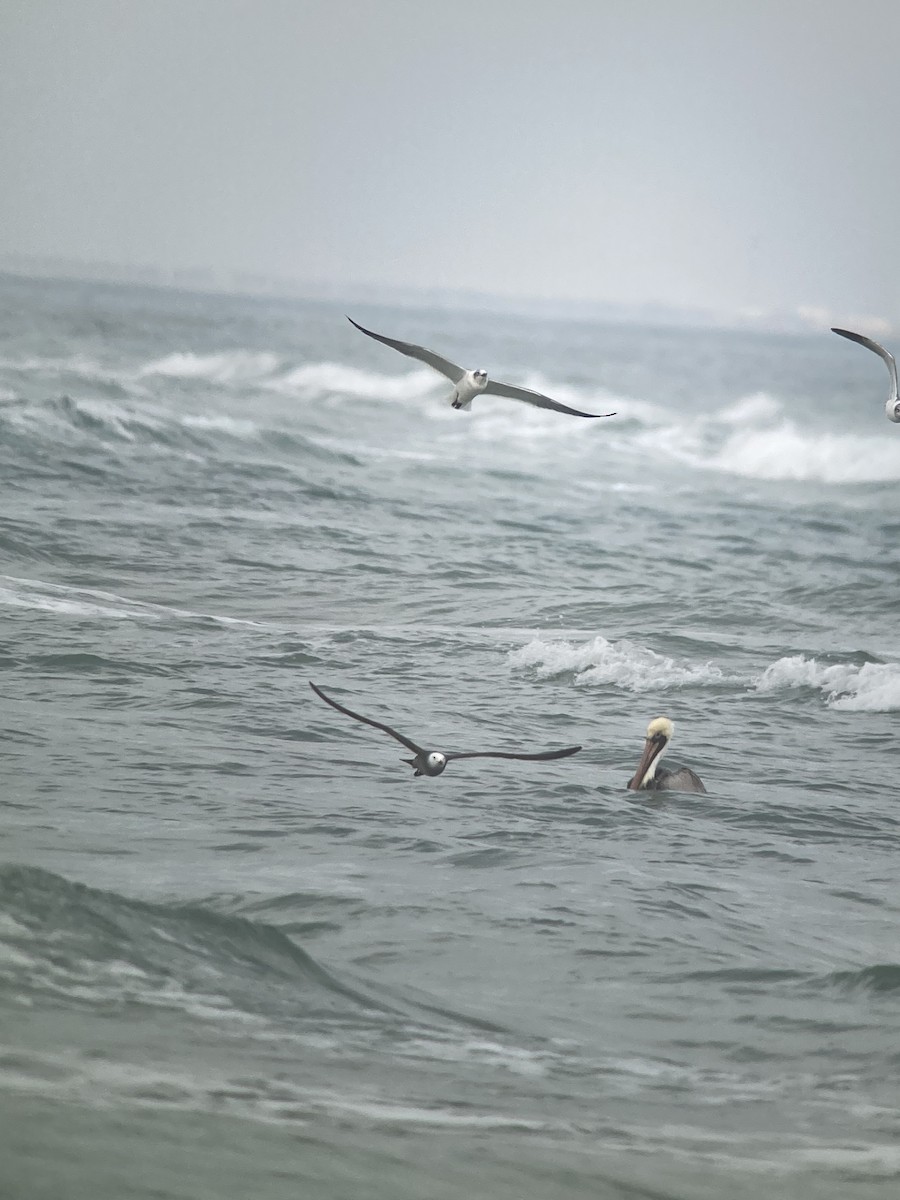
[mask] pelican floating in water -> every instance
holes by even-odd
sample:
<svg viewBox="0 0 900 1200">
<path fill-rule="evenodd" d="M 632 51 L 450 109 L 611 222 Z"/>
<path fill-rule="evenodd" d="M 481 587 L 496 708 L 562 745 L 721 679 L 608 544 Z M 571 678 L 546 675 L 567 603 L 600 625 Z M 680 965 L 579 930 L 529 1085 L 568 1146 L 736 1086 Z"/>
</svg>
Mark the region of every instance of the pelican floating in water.
<svg viewBox="0 0 900 1200">
<path fill-rule="evenodd" d="M 310 680 L 309 685 L 317 696 L 336 710 L 356 720 L 385 732 L 414 753 L 414 758 L 400 760 L 412 766 L 415 776 L 436 776 L 441 774 L 450 761 L 456 759 L 484 757 L 536 761 L 545 761 L 559 759 L 573 755 L 581 750 L 580 745 L 557 750 L 534 753 L 490 752 L 448 752 L 428 751 L 387 725 L 361 715 L 333 700 Z"/>
<path fill-rule="evenodd" d="M 838 328 L 832 328 L 832 332 L 856 342 L 871 350 L 882 358 L 885 362 L 889 372 L 891 387 L 890 395 L 885 404 L 885 409 L 888 419 L 896 423 L 900 422 L 900 395 L 898 395 L 898 375 L 896 363 L 894 356 L 877 342 L 861 334 Z"/>
<path fill-rule="evenodd" d="M 349 322 L 361 332 L 409 357 L 416 359 L 428 365 L 449 379 L 455 386 L 450 402 L 453 409 L 468 410 L 474 397 L 482 393 L 520 400 L 540 408 L 553 410 L 570 415 L 588 418 L 611 417 L 616 413 L 592 414 L 576 410 L 535 391 L 489 379 L 487 371 L 483 369 L 467 370 L 423 347 L 377 334 L 363 327 L 348 317 Z"/>
<path fill-rule="evenodd" d="M 664 768 L 658 769 L 660 759 L 672 738 L 674 731 L 674 722 L 664 717 L 660 717 L 651 721 L 648 726 L 643 754 L 634 776 L 627 785 L 629 790 L 670 790 L 699 793 L 705 793 L 706 789 L 697 774 L 688 767 L 679 767 L 671 770 Z"/>
</svg>

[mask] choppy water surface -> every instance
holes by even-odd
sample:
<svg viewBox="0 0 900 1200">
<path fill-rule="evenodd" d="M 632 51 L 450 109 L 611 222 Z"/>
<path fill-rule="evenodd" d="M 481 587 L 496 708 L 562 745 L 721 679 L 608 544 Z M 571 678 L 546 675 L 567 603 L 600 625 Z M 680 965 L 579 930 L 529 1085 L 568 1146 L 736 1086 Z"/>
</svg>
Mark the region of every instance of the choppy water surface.
<svg viewBox="0 0 900 1200">
<path fill-rule="evenodd" d="M 900 1179 L 897 720 L 900 668 L 897 626 L 900 436 L 883 418 L 884 372 L 872 357 L 827 335 L 794 338 L 367 306 L 354 317 L 596 412 L 615 407 L 616 419 L 591 423 L 484 398 L 467 415 L 449 411 L 438 377 L 354 332 L 336 307 L 6 280 L 0 290 L 0 656 L 4 773 L 0 894 L 0 1177 L 15 1197 L 581 1197 L 895 1197 Z M 413 779 L 395 742 L 324 707 L 306 687 L 311 677 L 344 702 L 443 749 L 585 746 L 583 754 L 556 763 L 457 762 L 438 780 Z M 649 719 L 663 712 L 677 721 L 673 753 L 703 775 L 709 795 L 637 799 L 625 791 Z"/>
</svg>

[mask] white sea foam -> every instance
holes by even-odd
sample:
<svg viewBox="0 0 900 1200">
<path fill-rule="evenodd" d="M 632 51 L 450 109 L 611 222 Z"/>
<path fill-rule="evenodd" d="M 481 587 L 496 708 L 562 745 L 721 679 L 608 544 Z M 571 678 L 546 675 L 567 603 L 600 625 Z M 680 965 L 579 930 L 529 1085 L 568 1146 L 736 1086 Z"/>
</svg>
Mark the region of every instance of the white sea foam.
<svg viewBox="0 0 900 1200">
<path fill-rule="evenodd" d="M 633 444 L 648 460 L 668 458 L 702 469 L 750 479 L 844 484 L 900 480 L 900 440 L 853 432 L 831 432 L 799 423 L 785 415 L 781 402 L 765 392 L 747 395 L 716 411 L 680 417 L 669 411 L 648 422 L 648 414 L 635 410 L 635 418 L 644 420 L 648 427 L 633 435 Z"/>
<path fill-rule="evenodd" d="M 437 387 L 445 386 L 449 395 L 452 386 L 447 382 L 443 383 L 432 370 L 419 369 L 399 375 L 380 374 L 333 362 L 306 363 L 268 381 L 266 385 L 271 390 L 304 397 L 339 396 L 393 400 L 407 400 L 423 398 Z"/>
<path fill-rule="evenodd" d="M 0 369 L 24 373 L 68 374 L 104 382 L 118 381 L 120 375 L 110 367 L 82 354 L 63 357 L 41 357 L 31 356 L 18 359 L 0 358 Z"/>
<path fill-rule="evenodd" d="M 371 1121 L 441 1128 L 460 1128 L 541 1131 L 552 1127 L 550 1122 L 528 1118 L 489 1113 L 463 1113 L 446 1109 L 419 1107 L 388 1102 L 379 1097 L 352 1099 L 341 1097 L 327 1098 L 321 1095 L 316 1102 L 327 1111 L 357 1115 Z"/>
<path fill-rule="evenodd" d="M 247 438 L 258 436 L 259 428 L 256 423 L 248 419 L 236 418 L 225 415 L 209 415 L 198 414 L 194 415 L 184 415 L 178 419 L 184 427 L 226 433 L 236 437 Z"/>
<path fill-rule="evenodd" d="M 829 707 L 845 711 L 900 711 L 900 663 L 824 664 L 801 655 L 784 657 L 766 667 L 760 674 L 728 674 L 712 661 L 698 663 L 662 655 L 647 647 L 625 639 L 615 642 L 599 635 L 583 643 L 536 638 L 509 653 L 508 660 L 513 669 L 534 669 L 539 679 L 572 673 L 578 686 L 615 686 L 634 693 L 663 688 L 720 686 L 734 683 L 764 693 L 793 688 L 814 688 L 823 694 Z"/>
<path fill-rule="evenodd" d="M 715 414 L 709 432 L 712 438 L 725 433 L 725 439 L 711 449 L 702 466 L 748 478 L 777 481 L 784 480 L 819 482 L 838 484 L 900 480 L 900 440 L 854 432 L 829 432 L 802 425 L 785 416 L 780 403 L 764 392 L 743 398 Z"/>
<path fill-rule="evenodd" d="M 814 658 L 798 655 L 781 658 L 766 668 L 755 684 L 756 690 L 765 693 L 794 688 L 816 688 L 825 695 L 828 706 L 837 710 L 882 712 L 900 710 L 900 663 L 878 664 L 874 663 L 822 665 Z"/>
<path fill-rule="evenodd" d="M 97 618 L 120 620 L 144 620 L 151 621 L 179 619 L 212 620 L 219 624 L 263 628 L 261 623 L 245 619 L 219 616 L 134 600 L 100 590 L 79 588 L 0 575 L 0 606 L 46 611 L 78 619 Z"/>
<path fill-rule="evenodd" d="M 138 377 L 158 376 L 196 380 L 205 380 L 218 384 L 226 384 L 236 382 L 251 382 L 269 377 L 278 369 L 280 361 L 277 355 L 269 352 L 257 352 L 242 350 L 234 350 L 215 354 L 198 354 L 191 352 L 175 352 L 147 364 L 140 369 Z"/>
<path fill-rule="evenodd" d="M 496 1067 L 522 1076 L 539 1077 L 545 1075 L 551 1056 L 513 1046 L 506 1046 L 495 1042 L 482 1040 L 462 1041 L 434 1036 L 412 1038 L 398 1051 L 402 1056 L 430 1061 L 443 1061 L 457 1063 L 479 1063 L 491 1067 Z"/>
<path fill-rule="evenodd" d="M 838 484 L 900 480 L 900 441 L 854 434 L 811 433 L 801 429 L 792 420 L 783 420 L 773 429 L 742 431 L 729 438 L 719 451 L 711 456 L 707 464 L 711 468 L 745 477 L 769 480 L 811 481 Z"/>
<path fill-rule="evenodd" d="M 578 644 L 566 641 L 546 641 L 539 637 L 509 654 L 509 662 L 513 668 L 533 668 L 540 679 L 573 672 L 578 685 L 612 685 L 634 692 L 669 687 L 720 685 L 734 680 L 711 662 L 699 663 L 679 661 L 627 640 L 614 642 L 599 635 L 587 642 Z"/>
</svg>

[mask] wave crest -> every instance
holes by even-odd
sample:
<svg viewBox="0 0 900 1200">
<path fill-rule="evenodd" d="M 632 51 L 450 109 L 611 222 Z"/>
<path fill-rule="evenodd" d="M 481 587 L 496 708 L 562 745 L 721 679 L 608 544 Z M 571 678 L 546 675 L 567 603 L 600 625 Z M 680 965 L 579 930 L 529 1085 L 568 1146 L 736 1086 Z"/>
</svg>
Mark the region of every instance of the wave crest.
<svg viewBox="0 0 900 1200">
<path fill-rule="evenodd" d="M 336 395 L 345 397 L 396 400 L 417 399 L 441 384 L 433 370 L 419 369 L 399 376 L 381 374 L 333 362 L 303 364 L 266 383 L 267 389 L 288 394 L 315 397 Z M 451 387 L 448 381 L 446 388 L 449 394 Z"/>
<path fill-rule="evenodd" d="M 191 352 L 175 352 L 147 364 L 139 370 L 139 378 L 154 376 L 195 380 L 205 380 L 212 383 L 223 384 L 235 382 L 250 382 L 271 376 L 281 363 L 278 356 L 270 352 L 256 352 L 240 350 L 202 355 Z"/>
<path fill-rule="evenodd" d="M 900 710 L 900 663 L 867 663 L 860 665 L 850 663 L 823 665 L 813 658 L 798 655 L 781 658 L 767 668 L 755 684 L 756 691 L 767 693 L 784 689 L 805 687 L 817 689 L 826 696 L 828 706 L 837 710 L 882 712 Z"/>
<path fill-rule="evenodd" d="M 773 429 L 747 430 L 732 435 L 720 449 L 710 457 L 707 466 L 744 477 L 775 481 L 820 482 L 838 484 L 900 480 L 900 445 L 878 437 L 824 433 L 812 434 L 800 430 L 793 421 L 784 420 Z"/>
<path fill-rule="evenodd" d="M 658 423 L 639 432 L 634 439 L 644 455 L 671 458 L 693 467 L 749 479 L 837 484 L 869 483 L 900 480 L 900 443 L 895 439 L 857 433 L 832 432 L 801 425 L 786 415 L 781 401 L 765 392 L 742 397 L 721 409 L 673 420 L 668 413 L 668 426 Z"/>
<path fill-rule="evenodd" d="M 599 635 L 585 643 L 577 644 L 566 641 L 547 641 L 537 638 L 508 655 L 512 668 L 534 668 L 539 679 L 573 672 L 578 685 L 614 685 L 633 692 L 670 687 L 718 685 L 729 682 L 729 677 L 719 668 L 710 662 L 697 665 L 662 655 L 649 648 L 627 640 L 614 642 Z"/>
</svg>

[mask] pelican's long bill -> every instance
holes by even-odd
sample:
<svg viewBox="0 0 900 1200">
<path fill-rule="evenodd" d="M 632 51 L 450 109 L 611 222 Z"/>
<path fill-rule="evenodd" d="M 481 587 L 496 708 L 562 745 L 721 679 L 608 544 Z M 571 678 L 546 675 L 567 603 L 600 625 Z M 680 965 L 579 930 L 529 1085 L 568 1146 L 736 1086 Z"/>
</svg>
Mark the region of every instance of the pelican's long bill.
<svg viewBox="0 0 900 1200">
<path fill-rule="evenodd" d="M 658 757 L 666 747 L 669 739 L 661 732 L 657 732 L 651 735 L 648 731 L 640 761 L 633 777 L 627 785 L 629 790 L 639 790 L 649 773 L 651 779 L 655 772 L 654 767 Z"/>
</svg>

